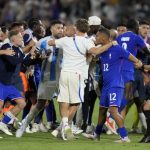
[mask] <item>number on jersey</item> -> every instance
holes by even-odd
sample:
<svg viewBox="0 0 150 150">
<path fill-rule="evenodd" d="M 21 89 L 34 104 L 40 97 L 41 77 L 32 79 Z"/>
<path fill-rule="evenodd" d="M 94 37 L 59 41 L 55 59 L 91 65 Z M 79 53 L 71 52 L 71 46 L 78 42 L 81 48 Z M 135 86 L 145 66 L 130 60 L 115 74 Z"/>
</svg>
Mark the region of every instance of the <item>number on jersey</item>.
<svg viewBox="0 0 150 150">
<path fill-rule="evenodd" d="M 109 71 L 109 65 L 108 64 L 104 64 L 104 69 L 102 70 L 106 71 Z"/>
</svg>

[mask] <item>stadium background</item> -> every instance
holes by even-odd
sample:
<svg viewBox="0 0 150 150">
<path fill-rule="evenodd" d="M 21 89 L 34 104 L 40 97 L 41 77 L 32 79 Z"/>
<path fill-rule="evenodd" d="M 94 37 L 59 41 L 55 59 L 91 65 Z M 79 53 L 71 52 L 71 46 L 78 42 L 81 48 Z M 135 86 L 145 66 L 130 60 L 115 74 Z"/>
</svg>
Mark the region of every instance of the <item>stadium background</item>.
<svg viewBox="0 0 150 150">
<path fill-rule="evenodd" d="M 99 16 L 103 21 L 102 23 L 107 26 L 111 27 L 117 25 L 118 22 L 123 19 L 132 18 L 149 18 L 150 14 L 150 1 L 148 0 L 0 0 L 0 25 L 8 24 L 9 22 L 27 20 L 32 17 L 39 17 L 44 22 L 46 26 L 48 26 L 50 22 L 50 20 L 55 19 L 60 19 L 64 21 L 65 22 L 71 22 L 80 17 L 88 18 L 88 16 L 95 15 Z"/>
</svg>

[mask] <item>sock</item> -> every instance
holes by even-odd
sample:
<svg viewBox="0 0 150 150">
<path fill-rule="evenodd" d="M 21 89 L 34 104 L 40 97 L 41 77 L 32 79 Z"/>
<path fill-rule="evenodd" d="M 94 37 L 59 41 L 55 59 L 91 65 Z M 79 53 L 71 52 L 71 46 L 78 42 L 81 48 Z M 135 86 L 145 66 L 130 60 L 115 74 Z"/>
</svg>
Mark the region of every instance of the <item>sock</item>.
<svg viewBox="0 0 150 150">
<path fill-rule="evenodd" d="M 47 122 L 53 122 L 53 104 L 51 103 L 50 102 L 46 108 L 45 107 L 46 112 Z"/>
<path fill-rule="evenodd" d="M 7 124 L 13 119 L 18 119 L 9 111 L 5 113 L 3 118 L 2 121 L 3 123 Z"/>
<path fill-rule="evenodd" d="M 103 124 L 99 124 L 101 125 L 97 125 L 95 131 L 96 134 L 99 135 L 102 133 Z"/>
<path fill-rule="evenodd" d="M 139 113 L 139 117 L 141 122 L 141 125 L 146 129 L 147 128 L 146 119 L 144 115 L 144 113 Z"/>
<path fill-rule="evenodd" d="M 125 127 L 120 128 L 118 129 L 119 135 L 122 137 L 120 138 L 124 138 L 128 136 L 127 131 Z"/>
<path fill-rule="evenodd" d="M 63 117 L 62 120 L 63 126 L 68 126 L 68 117 Z"/>
<path fill-rule="evenodd" d="M 149 136 L 150 136 L 150 110 L 144 110 L 143 113 L 144 113 L 146 117 L 147 127 L 146 135 Z"/>
</svg>

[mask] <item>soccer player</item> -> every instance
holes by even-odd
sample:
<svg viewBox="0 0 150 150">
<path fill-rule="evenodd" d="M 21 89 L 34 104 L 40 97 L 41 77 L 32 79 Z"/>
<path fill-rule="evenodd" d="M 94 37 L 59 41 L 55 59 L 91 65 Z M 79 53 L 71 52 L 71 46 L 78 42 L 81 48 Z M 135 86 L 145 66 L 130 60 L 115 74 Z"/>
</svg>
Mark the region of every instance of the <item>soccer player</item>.
<svg viewBox="0 0 150 150">
<path fill-rule="evenodd" d="M 86 86 L 84 92 L 84 101 L 82 105 L 83 118 L 83 122 L 82 126 L 83 132 L 87 132 L 82 134 L 84 136 L 86 136 L 86 133 L 90 133 L 93 132 L 94 126 L 93 128 L 92 121 L 92 117 L 94 109 L 96 99 L 99 94 L 98 79 L 99 81 L 99 64 L 97 62 L 97 57 L 93 56 L 91 59 L 91 61 L 89 67 L 88 76 L 88 80 L 84 82 L 86 82 Z M 95 43 L 96 39 L 95 41 L 96 34 L 98 31 L 101 25 L 101 19 L 99 17 L 95 16 L 90 16 L 88 19 L 89 29 L 87 33 L 89 39 L 90 39 Z"/>
<path fill-rule="evenodd" d="M 123 23 L 119 23 L 117 26 L 118 35 L 120 35 L 126 32 L 127 32 L 127 28 L 125 23 L 121 22 Z"/>
<path fill-rule="evenodd" d="M 6 44 L 1 47 L 4 49 L 10 48 L 14 50 L 15 54 L 16 55 L 11 56 L 3 55 L 0 57 L 0 92 L 0 112 L 3 106 L 5 98 L 10 98 L 11 100 L 16 102 L 16 104 L 14 108 L 4 114 L 4 116 L 0 123 L 0 130 L 1 130 L 7 134 L 10 135 L 12 135 L 12 133 L 8 131 L 8 129 L 6 125 L 7 124 L 9 123 L 12 118 L 16 119 L 15 115 L 16 116 L 25 106 L 25 104 L 26 104 L 24 99 L 18 90 L 13 85 L 13 75 L 16 73 L 20 74 L 18 73 L 20 72 L 16 72 L 21 64 L 21 63 L 23 60 L 24 55 L 20 47 L 22 46 L 23 42 L 23 38 L 21 34 L 17 31 L 10 31 L 9 34 L 9 38 L 11 43 Z"/>
<path fill-rule="evenodd" d="M 122 76 L 121 68 L 125 67 L 123 65 L 122 67 L 122 62 L 124 59 L 128 59 L 132 61 L 137 67 L 141 67 L 142 63 L 131 54 L 122 48 L 122 47 L 118 45 L 116 46 L 109 47 L 108 50 L 100 55 L 102 69 L 103 79 L 103 86 L 101 94 L 99 112 L 98 124 L 97 124 L 94 135 L 91 138 L 99 140 L 102 132 L 102 128 L 104 123 L 105 123 L 106 115 L 108 108 L 111 115 L 116 122 L 118 126 L 119 136 L 120 134 L 121 139 L 116 142 L 130 142 L 129 138 L 128 137 L 127 132 L 124 126 L 124 121 L 123 119 L 118 112 L 118 109 L 120 106 L 123 94 L 124 88 L 124 82 Z M 104 45 L 110 42 L 110 31 L 104 28 L 99 30 L 96 37 L 96 42 L 102 45 Z"/>
<path fill-rule="evenodd" d="M 59 81 L 59 86 L 60 92 L 57 99 L 59 103 L 60 113 L 62 120 L 62 137 L 64 140 L 68 140 L 73 138 L 72 132 L 70 127 L 68 122 L 72 122 L 72 120 L 80 103 L 84 102 L 83 101 L 84 91 L 85 85 L 84 81 L 88 78 L 88 73 L 89 63 L 86 58 L 86 54 L 88 53 L 97 55 L 101 53 L 111 46 L 112 46 L 112 42 L 108 42 L 108 44 L 102 47 L 98 47 L 96 48 L 92 40 L 87 38 L 86 39 L 86 34 L 89 28 L 89 27 L 88 23 L 86 19 L 78 19 L 75 24 L 76 28 L 76 35 L 73 37 L 66 37 L 56 40 L 52 40 L 48 41 L 49 45 L 56 45 L 56 47 L 61 48 L 63 51 L 63 60 L 60 78 Z"/>
<path fill-rule="evenodd" d="M 46 56 L 45 60 L 43 60 L 41 69 L 41 73 L 40 82 L 38 88 L 38 92 L 37 97 L 38 99 L 36 104 L 30 111 L 27 117 L 22 121 L 22 125 L 20 129 L 16 132 L 16 137 L 21 137 L 23 134 L 25 130 L 28 125 L 39 112 L 44 109 L 47 100 L 51 100 L 53 97 L 54 92 L 57 92 L 58 89 L 57 88 L 59 75 L 60 73 L 60 63 L 61 51 L 54 46 L 50 46 L 48 45 L 48 41 L 51 39 L 56 39 L 62 37 L 63 33 L 63 24 L 58 20 L 55 21 L 51 22 L 51 28 L 50 28 L 52 35 L 41 39 L 41 41 L 40 39 L 36 45 L 36 46 L 39 50 L 39 52 L 46 54 Z"/>
<path fill-rule="evenodd" d="M 138 35 L 137 35 L 139 27 L 137 20 L 131 19 L 127 21 L 127 27 L 128 31 L 124 33 L 117 37 L 117 40 L 118 42 L 124 49 L 129 51 L 129 52 L 135 56 L 136 56 L 138 48 L 140 48 L 144 53 L 149 54 L 150 54 L 143 39 Z M 127 101 L 133 99 L 133 90 L 134 72 L 134 67 L 133 63 L 128 60 L 124 60 L 123 63 L 122 73 L 125 85 L 125 91 L 124 95 L 125 95 L 122 101 L 121 107 L 120 108 L 121 114 L 124 118 L 126 114 L 126 108 L 125 108 L 129 101 Z"/>
</svg>

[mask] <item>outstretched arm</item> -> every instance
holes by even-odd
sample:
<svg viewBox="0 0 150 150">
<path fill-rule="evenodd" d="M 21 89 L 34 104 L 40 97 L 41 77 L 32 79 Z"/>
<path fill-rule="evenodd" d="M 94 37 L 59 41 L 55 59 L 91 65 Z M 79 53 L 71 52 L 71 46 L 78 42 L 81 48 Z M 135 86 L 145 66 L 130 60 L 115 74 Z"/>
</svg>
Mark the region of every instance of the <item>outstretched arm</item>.
<svg viewBox="0 0 150 150">
<path fill-rule="evenodd" d="M 114 45 L 115 45 L 119 44 L 115 41 L 113 41 L 109 43 L 100 47 L 94 47 L 90 49 L 89 49 L 88 53 L 90 53 L 96 55 L 103 53 L 103 52 L 107 51 L 107 49 Z"/>
</svg>

